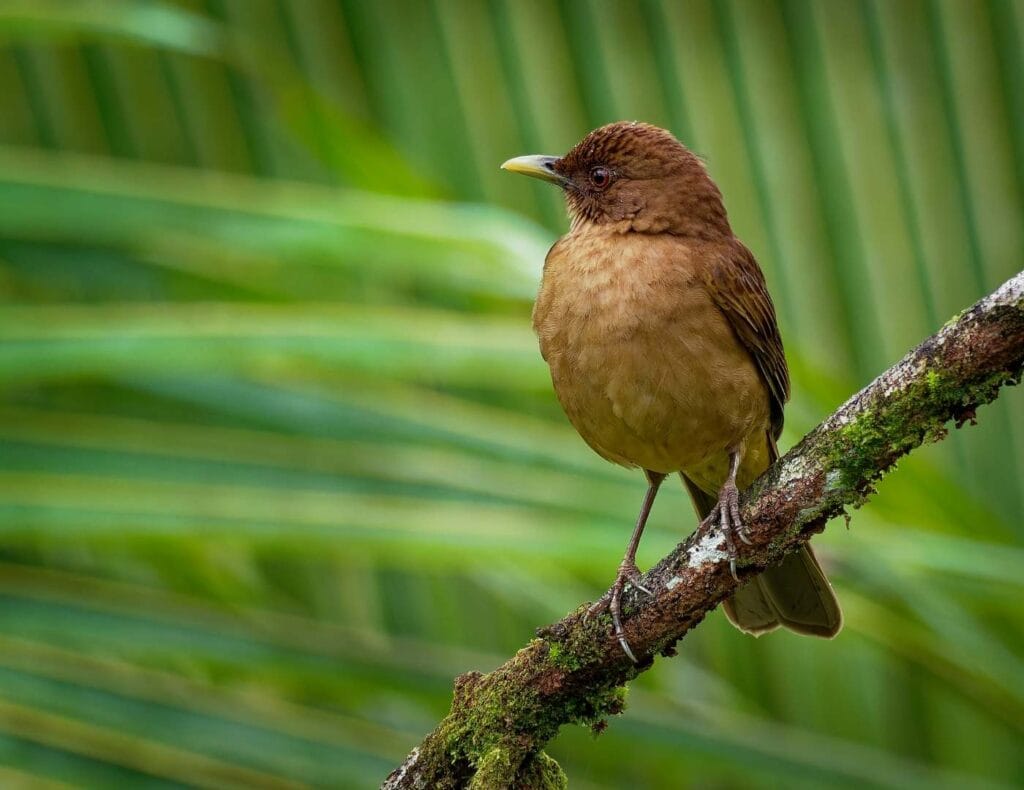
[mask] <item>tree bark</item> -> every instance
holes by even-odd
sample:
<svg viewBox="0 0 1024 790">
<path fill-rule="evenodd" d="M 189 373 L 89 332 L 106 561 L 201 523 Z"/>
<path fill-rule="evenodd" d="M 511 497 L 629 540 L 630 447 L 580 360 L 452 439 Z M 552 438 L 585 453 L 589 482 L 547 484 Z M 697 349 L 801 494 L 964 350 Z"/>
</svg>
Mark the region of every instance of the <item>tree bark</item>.
<svg viewBox="0 0 1024 790">
<path fill-rule="evenodd" d="M 974 421 L 976 408 L 995 399 L 1002 386 L 1018 383 L 1024 370 L 1024 271 L 948 323 L 848 401 L 777 462 L 744 493 L 742 513 L 753 545 L 739 545 L 739 584 L 731 575 L 721 532 L 698 530 L 646 574 L 642 584 L 655 594 L 649 598 L 629 588 L 624 603 L 626 636 L 640 663 L 630 662 L 614 638 L 607 614 L 584 621 L 585 605 L 536 633 L 537 637 L 491 674 L 468 673 L 456 678 L 451 711 L 383 784 L 382 788 L 561 788 L 567 781 L 558 764 L 541 751 L 563 724 L 574 723 L 601 729 L 607 717 L 622 712 L 626 683 L 653 665 L 655 655 L 672 656 L 677 642 L 741 584 L 821 532 L 827 521 L 866 501 L 876 481 L 902 456 L 923 443 L 943 439 L 950 419 L 958 426 Z"/>
</svg>

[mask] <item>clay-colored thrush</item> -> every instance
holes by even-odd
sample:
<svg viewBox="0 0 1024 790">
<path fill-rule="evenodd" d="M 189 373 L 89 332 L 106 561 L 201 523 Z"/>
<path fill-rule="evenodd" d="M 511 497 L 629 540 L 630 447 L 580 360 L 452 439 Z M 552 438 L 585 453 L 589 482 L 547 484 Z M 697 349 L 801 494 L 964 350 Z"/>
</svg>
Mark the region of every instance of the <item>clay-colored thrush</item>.
<svg viewBox="0 0 1024 790">
<path fill-rule="evenodd" d="M 736 538 L 749 542 L 739 511 L 739 494 L 777 458 L 776 441 L 783 426 L 783 407 L 789 396 L 789 375 L 774 308 L 761 270 L 751 252 L 733 235 L 720 192 L 700 159 L 666 131 L 647 124 L 619 122 L 594 130 L 564 156 L 527 156 L 508 160 L 501 168 L 552 182 L 563 189 L 571 221 L 570 230 L 549 251 L 532 321 L 560 403 L 580 435 L 601 456 L 622 466 L 643 468 L 649 484 L 636 524 L 613 586 L 590 611 L 610 610 L 619 643 L 634 661 L 621 624 L 621 595 L 627 582 L 644 591 L 634 556 L 658 488 L 668 473 L 679 473 L 705 526 L 721 527 L 735 576 Z M 743 585 L 724 605 L 727 616 L 740 629 L 755 636 L 783 626 L 802 634 L 831 637 L 839 632 L 843 618 L 833 591 L 809 546 Z"/>
</svg>

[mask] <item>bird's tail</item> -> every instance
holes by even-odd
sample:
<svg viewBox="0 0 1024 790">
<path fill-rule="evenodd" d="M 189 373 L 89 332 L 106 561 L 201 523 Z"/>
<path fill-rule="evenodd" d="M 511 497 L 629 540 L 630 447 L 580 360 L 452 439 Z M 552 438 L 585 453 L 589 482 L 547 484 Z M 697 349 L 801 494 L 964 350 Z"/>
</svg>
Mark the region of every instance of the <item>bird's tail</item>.
<svg viewBox="0 0 1024 790">
<path fill-rule="evenodd" d="M 842 613 L 833 589 L 809 545 L 805 543 L 799 551 L 787 555 L 779 565 L 769 568 L 738 589 L 723 605 L 727 618 L 741 631 L 757 636 L 772 631 L 781 626 L 800 634 L 829 638 L 836 636 L 842 628 Z M 683 478 L 699 516 L 703 521 L 717 502 L 717 498 L 701 489 L 683 474 Z M 769 436 L 770 454 L 772 463 L 778 455 Z"/>
</svg>

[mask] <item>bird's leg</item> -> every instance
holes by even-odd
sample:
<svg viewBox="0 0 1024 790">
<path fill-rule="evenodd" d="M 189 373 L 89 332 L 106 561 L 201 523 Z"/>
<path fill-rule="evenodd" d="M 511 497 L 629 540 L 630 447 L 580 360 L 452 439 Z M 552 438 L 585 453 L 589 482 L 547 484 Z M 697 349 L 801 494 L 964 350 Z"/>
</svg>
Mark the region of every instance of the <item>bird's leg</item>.
<svg viewBox="0 0 1024 790">
<path fill-rule="evenodd" d="M 585 618 L 607 609 L 611 612 L 615 634 L 625 654 L 636 664 L 637 660 L 625 638 L 621 620 L 621 598 L 626 582 L 630 582 L 634 587 L 648 595 L 652 595 L 651 591 L 643 587 L 639 582 L 641 575 L 635 561 L 637 549 L 654 501 L 660 486 L 666 475 L 645 470 L 649 485 L 643 500 L 640 512 L 623 560 L 620 564 L 615 582 L 606 594 L 588 609 Z"/>
<path fill-rule="evenodd" d="M 729 475 L 720 490 L 718 502 L 709 514 L 702 526 L 720 525 L 727 547 L 730 559 L 730 570 L 734 578 L 739 581 L 736 569 L 737 550 L 734 536 L 738 536 L 745 544 L 751 544 L 746 526 L 741 519 L 739 507 L 739 491 L 735 481 L 742 458 L 742 450 L 729 452 L 730 464 Z"/>
</svg>

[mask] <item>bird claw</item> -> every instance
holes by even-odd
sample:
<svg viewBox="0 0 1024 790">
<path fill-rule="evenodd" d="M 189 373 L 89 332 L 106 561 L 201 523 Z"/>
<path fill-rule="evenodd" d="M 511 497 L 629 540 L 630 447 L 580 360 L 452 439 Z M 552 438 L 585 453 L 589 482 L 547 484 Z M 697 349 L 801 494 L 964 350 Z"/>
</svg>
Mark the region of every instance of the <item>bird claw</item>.
<svg viewBox="0 0 1024 790">
<path fill-rule="evenodd" d="M 619 574 L 625 577 L 634 588 L 644 593 L 649 597 L 653 597 L 653 592 L 640 583 L 642 575 L 638 567 L 634 564 L 620 566 Z"/>
<path fill-rule="evenodd" d="M 620 567 L 615 581 L 610 589 L 584 613 L 583 622 L 588 622 L 590 617 L 601 613 L 606 610 L 611 611 L 614 633 L 623 651 L 634 664 L 639 663 L 625 637 L 621 619 L 621 596 L 627 582 L 636 589 L 649 596 L 653 596 L 653 592 L 640 583 L 641 573 L 635 564 L 623 563 Z"/>
<path fill-rule="evenodd" d="M 730 573 L 736 581 L 740 581 L 737 571 L 737 563 L 738 553 L 735 540 L 737 536 L 745 545 L 753 545 L 750 536 L 749 530 L 742 520 L 739 507 L 739 492 L 735 485 L 727 482 L 721 490 L 719 500 L 702 524 L 703 528 L 720 527 L 726 544 L 729 561 Z"/>
<path fill-rule="evenodd" d="M 610 592 L 604 595 L 589 607 L 588 607 L 583 616 L 582 620 L 584 624 L 588 623 L 591 617 L 600 614 L 608 608 L 610 599 Z"/>
<path fill-rule="evenodd" d="M 623 651 L 634 664 L 638 664 L 639 662 L 623 635 L 617 634 L 618 641 Z"/>
</svg>

